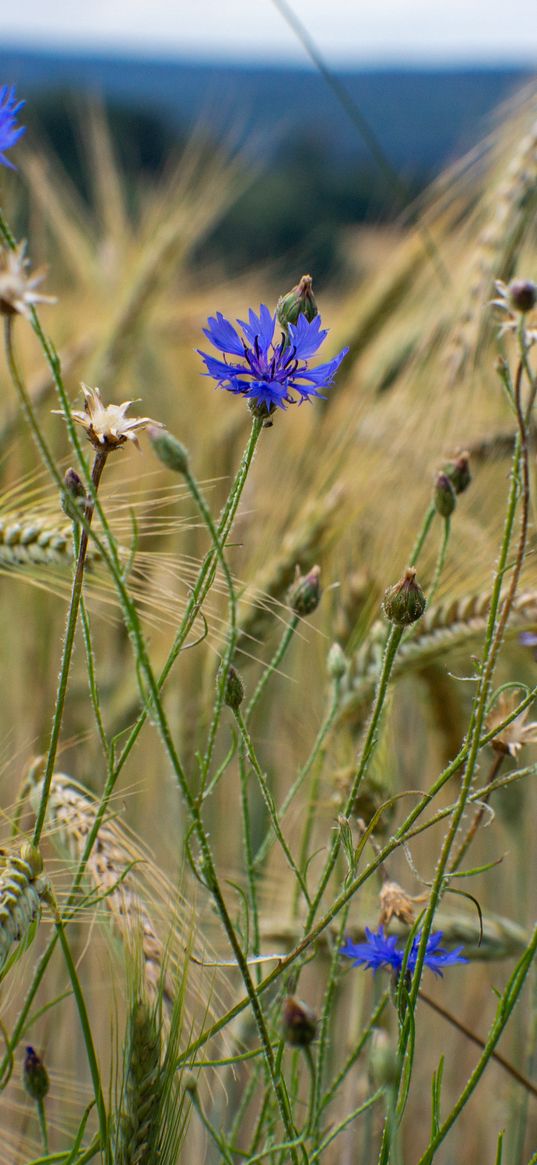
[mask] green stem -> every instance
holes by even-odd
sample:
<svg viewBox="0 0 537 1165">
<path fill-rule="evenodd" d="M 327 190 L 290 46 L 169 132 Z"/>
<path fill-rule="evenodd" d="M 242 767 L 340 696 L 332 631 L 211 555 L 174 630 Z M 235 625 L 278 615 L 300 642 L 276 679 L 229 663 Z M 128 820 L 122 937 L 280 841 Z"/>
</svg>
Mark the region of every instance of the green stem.
<svg viewBox="0 0 537 1165">
<path fill-rule="evenodd" d="M 81 530 L 79 547 L 72 587 L 62 654 L 54 715 L 44 773 L 41 799 L 34 828 L 33 844 L 38 847 L 45 820 L 51 782 L 54 770 L 62 723 L 81 595 L 88 542 L 88 528 L 91 524 L 94 508 L 92 499 L 88 499 L 84 511 L 84 515 L 87 525 Z M 93 488 L 97 491 L 108 454 L 106 449 L 96 451 L 92 474 Z"/>
<path fill-rule="evenodd" d="M 101 1144 L 108 1158 L 107 1116 L 99 1070 L 92 1036 L 91 1027 L 82 990 L 65 932 L 63 921 L 58 917 L 56 921 L 56 928 L 70 979 L 77 1007 L 92 1080 L 99 1123 L 99 1128 Z"/>
<path fill-rule="evenodd" d="M 320 764 L 322 759 L 320 754 L 325 740 L 330 732 L 338 710 L 340 694 L 340 681 L 334 681 L 332 698 L 328 712 L 318 732 L 308 759 L 300 770 L 294 782 L 289 789 L 278 812 L 278 817 L 281 821 L 302 785 L 308 776 L 314 764 L 318 759 Z M 264 860 L 274 839 L 273 833 L 269 829 L 258 850 L 255 858 L 257 866 L 261 864 Z M 301 868 L 304 868 L 301 862 Z"/>
<path fill-rule="evenodd" d="M 453 1108 L 440 1127 L 420 1159 L 417 1165 L 430 1165 L 437 1150 L 478 1084 L 489 1062 L 522 990 L 527 975 L 537 951 L 537 927 L 531 941 L 509 979 L 507 986 L 499 1001 L 495 1019 L 480 1058 Z"/>
<path fill-rule="evenodd" d="M 245 721 L 248 723 L 258 702 L 259 702 L 267 684 L 270 678 L 278 668 L 285 655 L 300 621 L 300 617 L 294 614 L 282 637 L 277 649 L 269 663 L 262 673 L 258 681 L 247 707 L 245 714 Z"/>
<path fill-rule="evenodd" d="M 43 1099 L 38 1099 L 36 1103 L 41 1136 L 43 1144 L 43 1148 L 45 1155 L 49 1154 L 48 1132 L 45 1108 Z"/>
<path fill-rule="evenodd" d="M 448 517 L 444 519 L 442 538 L 434 575 L 432 583 L 427 594 L 427 604 L 429 608 L 432 603 L 437 590 L 445 563 L 450 534 L 451 524 L 451 519 Z"/>
<path fill-rule="evenodd" d="M 419 532 L 409 560 L 409 566 L 414 566 L 420 556 L 429 533 L 436 513 L 436 508 L 433 501 L 426 512 L 421 529 Z"/>
<path fill-rule="evenodd" d="M 307 902 L 310 901 L 308 890 L 303 876 L 292 855 L 287 842 L 282 832 L 274 800 L 265 775 L 258 761 L 248 729 L 240 708 L 233 709 L 235 717 L 243 743 L 251 765 L 256 774 L 262 796 L 275 834 L 285 855 L 290 868 L 302 890 Z"/>
<path fill-rule="evenodd" d="M 405 628 L 392 625 L 388 635 L 373 707 L 360 757 L 346 802 L 342 812 L 345 817 L 350 816 L 360 784 L 366 774 L 377 740 L 377 734 L 383 709 L 391 672 L 398 648 Z M 320 880 L 317 892 L 313 900 L 305 929 L 309 929 L 329 881 L 338 857 L 340 846 L 340 833 L 333 837 L 328 858 Z"/>
</svg>

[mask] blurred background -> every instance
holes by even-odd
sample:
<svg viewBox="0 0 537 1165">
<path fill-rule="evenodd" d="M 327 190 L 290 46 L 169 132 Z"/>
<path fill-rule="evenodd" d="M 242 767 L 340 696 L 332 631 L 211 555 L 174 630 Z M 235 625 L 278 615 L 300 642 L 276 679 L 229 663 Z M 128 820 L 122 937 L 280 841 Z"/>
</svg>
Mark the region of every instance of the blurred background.
<svg viewBox="0 0 537 1165">
<path fill-rule="evenodd" d="M 0 75 L 29 99 L 27 144 L 49 142 L 80 190 L 85 182 L 76 117 L 82 94 L 105 103 L 122 168 L 133 179 L 158 177 L 172 151 L 203 132 L 209 154 L 224 143 L 230 151 L 241 150 L 242 191 L 203 242 L 203 262 L 223 260 L 230 274 L 257 262 L 277 262 L 283 270 L 314 269 L 318 278 L 354 276 L 353 262 L 361 262 L 354 245 L 357 230 L 414 216 L 416 199 L 438 171 L 477 142 L 490 126 L 490 113 L 533 75 L 537 46 L 537 24 L 531 0 L 516 0 L 508 6 L 493 0 L 484 8 L 480 0 L 432 6 L 423 0 L 381 0 L 373 5 L 357 5 L 351 0 L 295 0 L 291 9 L 284 0 L 183 0 L 179 3 L 124 0 L 88 4 L 56 1 L 45 8 L 36 0 L 3 7 L 0 16 Z"/>
</svg>

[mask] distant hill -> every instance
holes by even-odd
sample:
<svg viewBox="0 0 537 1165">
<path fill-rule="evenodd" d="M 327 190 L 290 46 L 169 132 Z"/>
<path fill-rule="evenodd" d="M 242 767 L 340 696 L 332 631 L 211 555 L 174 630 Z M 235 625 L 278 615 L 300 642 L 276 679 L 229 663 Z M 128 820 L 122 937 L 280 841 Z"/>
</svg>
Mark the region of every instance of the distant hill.
<svg viewBox="0 0 537 1165">
<path fill-rule="evenodd" d="M 363 156 L 366 151 L 342 109 L 319 74 L 309 69 L 246 66 L 174 60 L 145 60 L 141 58 L 32 51 L 0 48 L 0 77 L 3 82 L 16 83 L 20 93 L 30 98 L 51 91 L 94 92 L 112 101 L 162 116 L 174 130 L 185 131 L 204 118 L 214 134 L 238 137 L 266 157 L 285 145 L 292 149 L 293 135 L 311 136 L 336 166 L 347 164 L 350 155 Z M 461 68 L 436 70 L 373 69 L 339 74 L 394 165 L 408 174 L 432 172 L 473 143 L 481 133 L 487 114 L 529 79 L 529 72 L 512 68 Z"/>
<path fill-rule="evenodd" d="M 340 75 L 401 182 L 397 183 L 378 166 L 321 75 L 309 69 L 213 64 L 0 49 L 0 83 L 16 83 L 19 95 L 29 100 L 25 115 L 30 144 L 33 137 L 46 141 L 59 156 L 84 198 L 89 194 L 79 136 L 80 93 L 96 94 L 106 102 L 111 130 L 125 178 L 136 187 L 140 174 L 157 175 L 170 151 L 184 144 L 197 124 L 205 125 L 209 153 L 217 141 L 242 146 L 249 181 L 204 244 L 200 260 L 224 260 L 227 272 L 269 260 L 316 272 L 316 277 L 340 276 L 346 260 L 345 231 L 351 225 L 392 221 L 415 198 L 443 165 L 476 143 L 487 129 L 492 110 L 529 80 L 530 73 L 515 69 L 369 70 Z M 249 153 L 260 163 L 252 174 Z"/>
</svg>

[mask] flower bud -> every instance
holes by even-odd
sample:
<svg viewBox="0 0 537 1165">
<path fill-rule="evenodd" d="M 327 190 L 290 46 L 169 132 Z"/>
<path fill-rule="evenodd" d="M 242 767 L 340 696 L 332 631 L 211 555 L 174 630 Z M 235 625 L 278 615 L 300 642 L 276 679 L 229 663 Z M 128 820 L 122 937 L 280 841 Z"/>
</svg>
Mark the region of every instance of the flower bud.
<svg viewBox="0 0 537 1165">
<path fill-rule="evenodd" d="M 312 276 L 304 275 L 296 286 L 278 300 L 276 311 L 277 320 L 286 332 L 288 324 L 296 324 L 302 313 L 310 323 L 317 315 L 318 310 L 312 289 Z"/>
<path fill-rule="evenodd" d="M 515 279 L 508 285 L 508 301 L 511 308 L 515 311 L 524 314 L 528 312 L 534 308 L 537 302 L 537 285 L 533 282 L 529 280 L 519 279 Z"/>
<path fill-rule="evenodd" d="M 469 452 L 461 452 L 454 460 L 447 463 L 443 468 L 443 472 L 449 479 L 456 495 L 463 493 L 471 483 L 472 477 L 469 465 Z"/>
<path fill-rule="evenodd" d="M 402 578 L 395 584 L 386 589 L 382 606 L 383 610 L 388 620 L 397 626 L 402 627 L 410 625 L 416 621 L 423 615 L 426 605 L 426 599 L 423 591 L 416 579 L 416 569 L 408 567 Z"/>
<path fill-rule="evenodd" d="M 336 642 L 332 644 L 327 657 L 327 670 L 329 678 L 335 680 L 341 679 L 345 675 L 347 668 L 347 662 L 344 652 L 339 643 Z"/>
<path fill-rule="evenodd" d="M 50 1084 L 49 1081 L 48 1073 L 41 1059 L 32 1047 L 28 1046 L 26 1049 L 26 1053 L 23 1065 L 23 1085 L 28 1095 L 35 1101 L 42 1101 L 48 1093 Z"/>
<path fill-rule="evenodd" d="M 227 675 L 225 681 L 223 697 L 224 703 L 233 710 L 237 711 L 244 699 L 244 687 L 242 679 L 237 670 L 230 664 L 227 669 Z M 219 681 L 222 679 L 223 671 L 223 667 L 220 667 L 218 674 Z"/>
<path fill-rule="evenodd" d="M 437 513 L 444 518 L 449 518 L 453 512 L 456 506 L 456 496 L 454 487 L 446 473 L 440 472 L 436 478 L 433 496 L 434 503 Z"/>
<path fill-rule="evenodd" d="M 166 430 L 162 430 L 156 426 L 151 426 L 147 431 L 156 454 L 163 464 L 174 472 L 185 475 L 188 471 L 188 452 L 181 442 Z"/>
<path fill-rule="evenodd" d="M 393 1087 L 397 1085 L 399 1077 L 399 1058 L 397 1052 L 388 1035 L 383 1029 L 378 1029 L 373 1036 L 370 1054 L 370 1067 L 373 1083 L 378 1087 L 384 1086 Z"/>
<path fill-rule="evenodd" d="M 64 512 L 71 520 L 78 520 L 80 516 L 80 512 L 87 499 L 85 488 L 79 475 L 73 468 L 68 468 L 64 476 L 64 488 L 65 492 L 61 497 L 61 505 Z"/>
<path fill-rule="evenodd" d="M 294 613 L 301 617 L 307 616 L 315 611 L 319 603 L 321 595 L 320 578 L 320 566 L 315 566 L 305 575 L 301 575 L 299 568 L 297 566 L 295 580 L 288 593 L 287 598 L 288 604 Z"/>
<path fill-rule="evenodd" d="M 282 1028 L 284 1041 L 294 1047 L 308 1047 L 316 1037 L 317 1029 L 317 1017 L 314 1011 L 305 1003 L 294 996 L 287 996 L 284 1005 L 282 1019 Z"/>
</svg>

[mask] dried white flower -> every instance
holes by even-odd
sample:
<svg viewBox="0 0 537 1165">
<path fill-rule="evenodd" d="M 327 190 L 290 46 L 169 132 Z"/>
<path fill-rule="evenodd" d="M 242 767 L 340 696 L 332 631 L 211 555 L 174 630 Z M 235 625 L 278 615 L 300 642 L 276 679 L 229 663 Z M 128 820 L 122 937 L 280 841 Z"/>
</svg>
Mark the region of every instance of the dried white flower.
<svg viewBox="0 0 537 1165">
<path fill-rule="evenodd" d="M 491 742 L 493 748 L 500 753 L 515 758 L 525 745 L 537 743 L 537 722 L 527 722 L 530 708 L 526 708 L 508 725 L 499 731 Z M 487 718 L 486 725 L 488 732 L 493 731 L 496 726 L 501 724 L 515 709 L 519 700 L 518 693 L 512 692 L 502 692 Z"/>
<path fill-rule="evenodd" d="M 57 302 L 55 297 L 44 295 L 36 290 L 46 276 L 46 270 L 42 268 L 35 272 L 31 277 L 28 273 L 29 261 L 25 256 L 26 242 L 22 241 L 14 251 L 7 248 L 0 249 L 0 314 L 9 315 L 23 314 L 26 318 L 31 319 L 31 308 L 35 305 L 41 303 L 53 304 Z"/>
<path fill-rule="evenodd" d="M 125 414 L 134 401 L 126 401 L 118 405 L 113 404 L 105 405 L 101 398 L 100 389 L 82 384 L 85 400 L 85 412 L 73 410 L 73 419 L 85 429 L 88 438 L 94 447 L 109 452 L 113 451 L 128 441 L 134 443 L 139 449 L 138 433 L 150 425 L 161 428 L 161 424 L 148 417 L 136 418 L 127 418 Z"/>
</svg>

